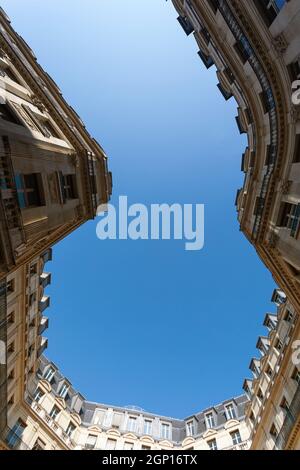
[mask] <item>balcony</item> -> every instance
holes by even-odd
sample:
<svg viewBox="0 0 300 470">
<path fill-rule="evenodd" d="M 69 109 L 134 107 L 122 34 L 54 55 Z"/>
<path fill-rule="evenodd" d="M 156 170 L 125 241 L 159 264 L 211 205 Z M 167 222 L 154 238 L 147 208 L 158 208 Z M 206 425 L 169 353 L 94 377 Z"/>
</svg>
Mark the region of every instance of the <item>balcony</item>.
<svg viewBox="0 0 300 470">
<path fill-rule="evenodd" d="M 50 306 L 50 297 L 48 296 L 43 296 L 39 303 L 39 308 L 40 312 L 42 312 L 47 308 Z"/>
<path fill-rule="evenodd" d="M 191 34 L 194 30 L 194 28 L 193 26 L 187 17 L 185 17 L 179 16 L 177 19 L 180 24 L 185 32 L 187 36 Z"/>
<path fill-rule="evenodd" d="M 199 49 L 198 54 L 199 56 L 203 62 L 206 68 L 208 69 L 214 64 L 213 59 L 209 56 L 205 54 L 200 50 Z"/>
<path fill-rule="evenodd" d="M 48 317 L 45 317 L 43 316 L 40 323 L 38 331 L 38 335 L 42 335 L 47 328 L 48 330 L 49 325 L 49 321 Z"/>
<path fill-rule="evenodd" d="M 51 274 L 49 273 L 42 273 L 40 276 L 40 285 L 44 288 L 46 288 L 49 284 L 50 286 L 51 280 Z"/>
<path fill-rule="evenodd" d="M 48 346 L 48 339 L 43 337 L 42 337 L 40 346 L 37 352 L 37 357 L 40 357 Z"/>
<path fill-rule="evenodd" d="M 222 450 L 239 450 L 248 450 L 250 446 L 250 441 L 246 440 L 248 441 L 241 442 L 240 444 L 233 445 L 228 447 Z"/>
<path fill-rule="evenodd" d="M 42 256 L 43 262 L 46 263 L 49 261 L 52 261 L 52 250 L 50 247 Z"/>
</svg>

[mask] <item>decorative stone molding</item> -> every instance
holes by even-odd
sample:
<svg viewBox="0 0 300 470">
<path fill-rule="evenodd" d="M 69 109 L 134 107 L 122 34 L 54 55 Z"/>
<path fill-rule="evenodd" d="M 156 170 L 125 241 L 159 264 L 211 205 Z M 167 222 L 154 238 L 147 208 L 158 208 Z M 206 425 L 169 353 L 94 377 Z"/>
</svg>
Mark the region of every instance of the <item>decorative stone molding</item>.
<svg viewBox="0 0 300 470">
<path fill-rule="evenodd" d="M 274 249 L 275 249 L 279 241 L 279 237 L 276 233 L 272 232 L 269 238 L 269 243 L 268 241 L 269 248 Z"/>
<path fill-rule="evenodd" d="M 282 182 L 280 188 L 280 192 L 281 190 L 282 194 L 286 195 L 290 192 L 291 184 L 292 186 L 292 181 L 290 180 L 286 180 Z"/>
<path fill-rule="evenodd" d="M 31 96 L 31 100 L 34 105 L 43 113 L 47 110 L 45 106 L 40 99 L 36 95 L 32 94 Z"/>
<path fill-rule="evenodd" d="M 283 54 L 286 52 L 288 45 L 287 41 L 283 33 L 280 34 L 274 38 L 272 42 L 274 47 L 278 53 Z"/>
</svg>

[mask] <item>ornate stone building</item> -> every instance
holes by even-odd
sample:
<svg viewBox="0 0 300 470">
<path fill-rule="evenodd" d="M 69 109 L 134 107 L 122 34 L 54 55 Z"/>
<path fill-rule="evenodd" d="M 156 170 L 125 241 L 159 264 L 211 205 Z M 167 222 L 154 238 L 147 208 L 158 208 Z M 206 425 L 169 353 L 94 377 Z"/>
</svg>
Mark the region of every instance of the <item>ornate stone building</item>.
<svg viewBox="0 0 300 470">
<path fill-rule="evenodd" d="M 258 345 L 262 357 L 251 361 L 250 367 L 254 374 L 253 381 L 246 380 L 244 386 L 250 400 L 247 410 L 247 424 L 251 428 L 252 449 L 300 449 L 300 425 L 299 364 L 295 364 L 293 348 L 300 339 L 299 324 L 300 300 L 300 74 L 300 2 L 296 0 L 172 0 L 179 14 L 178 20 L 187 35 L 193 34 L 199 48 L 199 56 L 207 68 L 215 66 L 219 89 L 226 100 L 234 96 L 239 110 L 236 119 L 239 131 L 247 134 L 248 144 L 242 157 L 241 168 L 245 175 L 243 188 L 238 191 L 236 201 L 241 230 L 252 244 L 282 290 L 285 301 L 279 308 L 278 315 L 267 315 L 265 324 L 269 330 L 268 336 L 259 338 Z"/>
<path fill-rule="evenodd" d="M 250 437 L 252 449 L 267 450 L 291 450 L 300 449 L 300 324 L 299 316 L 282 291 L 276 290 L 272 298 L 277 307 L 277 314 L 268 313 L 264 320 L 264 325 L 267 331 L 267 335 L 259 337 L 257 342 L 258 358 L 253 358 L 250 363 L 250 369 L 253 375 L 251 380 L 247 379 L 244 383 L 244 389 L 250 402 L 246 405 L 246 420 L 251 432 Z"/>
<path fill-rule="evenodd" d="M 290 301 L 300 312 L 300 245 L 299 241 L 300 201 L 300 99 L 296 99 L 295 90 L 300 87 L 296 82 L 300 77 L 300 3 L 296 0 L 285 1 L 253 0 L 172 0 L 180 16 L 178 19 L 186 34 L 193 34 L 199 46 L 199 56 L 207 68 L 215 66 L 218 80 L 218 88 L 226 100 L 234 96 L 238 106 L 237 124 L 240 132 L 247 134 L 248 144 L 242 157 L 242 170 L 245 175 L 243 188 L 238 191 L 236 201 L 241 229 L 256 249 L 259 255 L 273 275 L 276 282 L 286 293 Z"/>
<path fill-rule="evenodd" d="M 267 313 L 264 324 L 268 332 L 256 342 L 261 357 L 251 359 L 250 368 L 254 377 L 244 381 L 245 395 L 234 398 L 182 420 L 151 414 L 135 407 L 117 407 L 88 402 L 43 354 L 48 341 L 42 336 L 49 323 L 43 312 L 50 303 L 45 290 L 52 276 L 43 270 L 51 255 L 50 246 L 95 214 L 96 206 L 108 200 L 111 190 L 111 179 L 103 150 L 89 135 L 78 117 L 63 99 L 57 87 L 39 65 L 25 42 L 12 28 L 4 12 L 0 12 L 0 85 L 1 226 L 0 253 L 1 278 L 0 291 L 0 447 L 7 449 L 134 449 L 138 450 L 227 449 L 300 449 L 300 330 L 300 248 L 299 241 L 300 195 L 300 98 L 297 94 L 300 82 L 300 1 L 244 0 L 172 0 L 179 14 L 178 19 L 186 34 L 193 34 L 199 46 L 199 56 L 207 68 L 216 66 L 219 90 L 226 100 L 235 97 L 238 105 L 237 123 L 240 132 L 247 134 L 248 144 L 242 157 L 242 170 L 245 175 L 243 188 L 238 191 L 236 202 L 241 229 L 272 273 L 280 289 L 273 293 L 277 314 Z"/>
<path fill-rule="evenodd" d="M 182 420 L 152 414 L 135 407 L 115 407 L 86 401 L 82 395 L 74 390 L 69 380 L 63 376 L 54 364 L 42 356 L 39 370 L 27 389 L 23 406 L 16 408 L 10 415 L 10 429 L 7 433 L 5 441 L 8 448 L 21 449 L 37 449 L 112 450 L 158 450 L 162 449 L 169 450 L 191 449 L 200 450 L 245 450 L 249 448 L 249 432 L 244 419 L 245 404 L 248 400 L 244 395 L 232 399 Z"/>
<path fill-rule="evenodd" d="M 79 117 L 63 98 L 60 90 L 48 74 L 42 69 L 33 53 L 21 36 L 14 31 L 6 14 L 0 10 L 0 203 L 0 279 L 4 279 L 9 273 L 33 259 L 85 222 L 95 216 L 98 205 L 108 201 L 111 193 L 111 176 L 107 168 L 107 158 L 102 148 L 89 134 Z"/>
</svg>

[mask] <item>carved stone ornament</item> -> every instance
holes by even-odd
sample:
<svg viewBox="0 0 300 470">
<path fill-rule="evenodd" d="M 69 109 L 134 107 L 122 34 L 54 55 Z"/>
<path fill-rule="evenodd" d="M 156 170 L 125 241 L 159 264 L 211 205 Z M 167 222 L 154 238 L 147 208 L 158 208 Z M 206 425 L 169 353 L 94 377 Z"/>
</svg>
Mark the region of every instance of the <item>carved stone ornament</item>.
<svg viewBox="0 0 300 470">
<path fill-rule="evenodd" d="M 283 181 L 281 185 L 280 189 L 282 193 L 283 194 L 285 195 L 289 193 L 290 192 L 291 184 L 292 186 L 292 181 L 290 180 L 285 180 L 287 181 Z"/>
<path fill-rule="evenodd" d="M 269 246 L 271 249 L 275 249 L 277 245 L 279 240 L 279 236 L 276 233 L 272 232 L 269 238 L 269 243 L 268 241 Z"/>
<path fill-rule="evenodd" d="M 35 95 L 31 95 L 31 100 L 34 105 L 38 108 L 41 113 L 42 111 L 42 113 L 46 111 L 46 107 L 45 106 L 39 98 Z"/>
<path fill-rule="evenodd" d="M 284 35 L 281 33 L 273 39 L 273 44 L 278 53 L 283 54 L 286 52 L 288 45 L 288 44 Z"/>
<path fill-rule="evenodd" d="M 79 167 L 79 159 L 77 154 L 74 153 L 69 156 L 71 160 L 73 166 L 77 168 Z"/>
</svg>

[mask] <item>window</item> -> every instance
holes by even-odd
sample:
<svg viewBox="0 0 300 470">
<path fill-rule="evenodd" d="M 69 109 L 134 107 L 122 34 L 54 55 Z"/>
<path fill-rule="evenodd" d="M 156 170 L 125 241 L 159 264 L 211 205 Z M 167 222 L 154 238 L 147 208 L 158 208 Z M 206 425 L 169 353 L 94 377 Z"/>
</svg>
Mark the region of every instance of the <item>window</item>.
<svg viewBox="0 0 300 470">
<path fill-rule="evenodd" d="M 7 282 L 6 287 L 7 295 L 12 294 L 15 290 L 15 281 L 16 280 L 12 279 L 8 281 Z"/>
<path fill-rule="evenodd" d="M 20 84 L 20 82 L 15 73 L 12 69 L 11 67 L 6 67 L 4 71 L 6 76 L 16 83 Z"/>
<path fill-rule="evenodd" d="M 137 419 L 134 417 L 130 417 L 129 415 L 128 420 L 127 427 L 128 431 L 133 432 L 137 431 L 136 430 L 136 423 Z"/>
<path fill-rule="evenodd" d="M 236 416 L 233 404 L 228 404 L 230 405 L 226 405 L 225 408 L 227 420 L 234 419 L 236 418 Z"/>
<path fill-rule="evenodd" d="M 284 317 L 284 320 L 288 322 L 288 323 L 292 323 L 293 321 L 293 317 L 294 319 L 293 313 L 288 310 L 287 310 Z"/>
<path fill-rule="evenodd" d="M 7 442 L 9 447 L 14 448 L 19 444 L 23 434 L 26 427 L 26 424 L 20 419 L 18 419 L 18 420 L 9 433 L 7 438 Z"/>
<path fill-rule="evenodd" d="M 297 60 L 289 64 L 287 68 L 290 76 L 291 82 L 293 82 L 299 78 L 300 76 L 300 62 L 299 57 Z"/>
<path fill-rule="evenodd" d="M 95 435 L 89 434 L 87 438 L 86 446 L 85 447 L 90 450 L 95 448 L 97 440 L 97 436 Z"/>
<path fill-rule="evenodd" d="M 30 276 L 32 276 L 36 274 L 37 274 L 37 263 L 36 263 L 30 266 Z"/>
<path fill-rule="evenodd" d="M 273 371 L 270 365 L 268 364 L 265 371 L 268 377 L 271 378 L 273 374 Z"/>
<path fill-rule="evenodd" d="M 8 401 L 7 403 L 8 407 L 10 407 L 14 404 L 15 400 L 14 395 L 12 395 L 8 400 Z"/>
<path fill-rule="evenodd" d="M 272 90 L 270 89 L 266 89 L 268 90 L 263 90 L 259 95 L 263 109 L 264 113 L 266 114 L 274 108 L 275 106 Z"/>
<path fill-rule="evenodd" d="M 209 413 L 205 415 L 205 420 L 207 429 L 210 429 L 214 427 L 215 425 L 214 417 L 213 413 Z"/>
<path fill-rule="evenodd" d="M 261 17 L 268 27 L 272 24 L 276 17 L 278 13 L 278 8 L 281 8 L 283 4 L 283 0 L 254 0 L 256 6 L 259 12 Z"/>
<path fill-rule="evenodd" d="M 39 403 L 44 395 L 44 393 L 41 389 L 37 389 L 36 394 L 35 392 L 34 400 Z"/>
<path fill-rule="evenodd" d="M 232 439 L 233 445 L 237 445 L 241 443 L 242 441 L 241 436 L 239 430 L 237 430 L 230 433 Z"/>
<path fill-rule="evenodd" d="M 117 441 L 113 439 L 107 439 L 106 448 L 108 450 L 115 450 L 116 446 L 116 443 Z"/>
<path fill-rule="evenodd" d="M 7 351 L 8 355 L 12 354 L 15 350 L 15 345 L 13 340 L 8 346 Z"/>
<path fill-rule="evenodd" d="M 76 179 L 75 175 L 64 175 L 64 191 L 65 197 L 67 200 L 70 199 L 75 199 L 77 198 L 76 183 Z"/>
<path fill-rule="evenodd" d="M 144 423 L 144 434 L 149 435 L 153 434 L 152 433 L 152 421 L 150 420 L 145 420 Z"/>
<path fill-rule="evenodd" d="M 261 197 L 257 197 L 256 200 L 254 208 L 254 213 L 253 211 L 254 216 L 257 216 L 262 214 L 264 207 L 265 199 Z"/>
<path fill-rule="evenodd" d="M 292 373 L 292 378 L 296 381 L 299 386 L 300 386 L 300 371 L 296 368 L 295 367 L 293 374 Z"/>
<path fill-rule="evenodd" d="M 61 139 L 61 137 L 56 130 L 52 124 L 49 120 L 44 120 L 42 124 L 44 129 L 53 137 L 58 138 L 56 139 Z"/>
<path fill-rule="evenodd" d="M 255 422 L 255 417 L 253 412 L 252 410 L 249 416 L 250 421 L 253 423 Z"/>
<path fill-rule="evenodd" d="M 77 190 L 76 176 L 75 174 L 65 175 L 61 172 L 58 172 L 58 175 L 60 188 L 62 203 L 64 203 L 68 200 L 75 199 L 78 197 Z"/>
<path fill-rule="evenodd" d="M 235 43 L 234 48 L 236 52 L 243 64 L 245 64 L 249 58 L 250 57 L 250 53 L 249 52 L 241 40 L 240 40 Z"/>
<path fill-rule="evenodd" d="M 281 340 L 279 339 L 277 339 L 275 343 L 275 349 L 279 352 L 281 352 L 283 348 L 283 344 Z"/>
<path fill-rule="evenodd" d="M 293 158 L 293 163 L 300 163 L 300 134 L 298 134 L 296 135 L 295 148 Z"/>
<path fill-rule="evenodd" d="M 15 376 L 15 372 L 13 368 L 8 375 L 7 380 L 8 378 L 8 382 L 9 381 L 13 380 Z"/>
<path fill-rule="evenodd" d="M 45 443 L 39 438 L 38 438 L 35 443 L 32 449 L 32 450 L 36 451 L 40 451 L 45 449 L 46 445 L 46 443 Z"/>
<path fill-rule="evenodd" d="M 217 12 L 219 5 L 219 1 L 217 0 L 208 0 L 208 3 L 215 14 Z"/>
<path fill-rule="evenodd" d="M 51 367 L 49 367 L 46 371 L 44 375 L 44 379 L 50 382 L 51 382 L 54 377 L 55 373 L 55 370 Z"/>
<path fill-rule="evenodd" d="M 217 443 L 216 439 L 211 439 L 213 440 L 209 440 L 207 443 L 209 447 L 210 450 L 218 450 Z"/>
<path fill-rule="evenodd" d="M 195 433 L 195 428 L 194 421 L 192 420 L 188 422 L 187 422 L 186 426 L 187 436 L 193 436 Z"/>
<path fill-rule="evenodd" d="M 60 397 L 65 398 L 68 392 L 69 388 L 69 386 L 65 383 L 63 383 L 60 389 L 59 394 Z"/>
<path fill-rule="evenodd" d="M 29 300 L 29 306 L 31 307 L 34 303 L 36 301 L 37 295 L 36 297 L 36 292 L 35 292 L 31 294 L 30 293 Z"/>
<path fill-rule="evenodd" d="M 284 396 L 280 404 L 280 407 L 286 412 L 290 411 L 289 410 L 289 406 L 288 402 Z"/>
<path fill-rule="evenodd" d="M 270 165 L 274 163 L 276 156 L 276 148 L 272 145 L 267 145 L 266 154 L 265 165 Z"/>
<path fill-rule="evenodd" d="M 274 423 L 273 423 L 270 429 L 270 435 L 275 439 L 277 438 L 278 434 L 277 428 L 276 427 Z"/>
<path fill-rule="evenodd" d="M 134 444 L 130 442 L 125 442 L 124 445 L 124 450 L 132 450 L 134 446 Z"/>
<path fill-rule="evenodd" d="M 36 207 L 43 206 L 44 204 L 42 186 L 42 181 L 41 174 L 37 173 L 33 173 L 31 174 L 16 174 L 15 179 L 19 204 L 21 209 L 32 207 Z"/>
<path fill-rule="evenodd" d="M 8 104 L 0 104 L 0 119 L 2 119 L 11 123 L 17 124 L 19 125 L 23 125 L 19 118 L 18 118 L 16 114 Z"/>
<path fill-rule="evenodd" d="M 298 232 L 299 228 L 300 216 L 300 204 L 295 204 L 287 203 L 283 202 L 281 206 L 279 219 L 277 224 L 279 227 L 283 227 L 291 229 L 291 236 L 293 237 L 297 237 Z"/>
<path fill-rule="evenodd" d="M 161 438 L 168 439 L 170 439 L 170 425 L 166 423 L 161 423 Z"/>
<path fill-rule="evenodd" d="M 60 410 L 55 404 L 49 414 L 50 417 L 54 420 L 56 419 L 60 412 Z"/>
<path fill-rule="evenodd" d="M 235 78 L 230 68 L 228 67 L 224 69 L 224 74 L 231 85 L 234 82 Z"/>
<path fill-rule="evenodd" d="M 144 450 L 151 450 L 151 446 L 143 445 L 142 445 L 141 449 Z"/>
<path fill-rule="evenodd" d="M 8 325 L 11 325 L 15 323 L 15 312 L 12 312 L 8 314 L 7 321 Z"/>
<path fill-rule="evenodd" d="M 263 400 L 264 396 L 263 397 L 263 393 L 261 389 L 262 388 L 259 388 L 257 393 L 257 397 L 261 400 Z"/>
<path fill-rule="evenodd" d="M 71 437 L 74 432 L 76 428 L 76 426 L 71 422 L 70 422 L 66 430 L 66 433 L 68 437 Z"/>
</svg>

